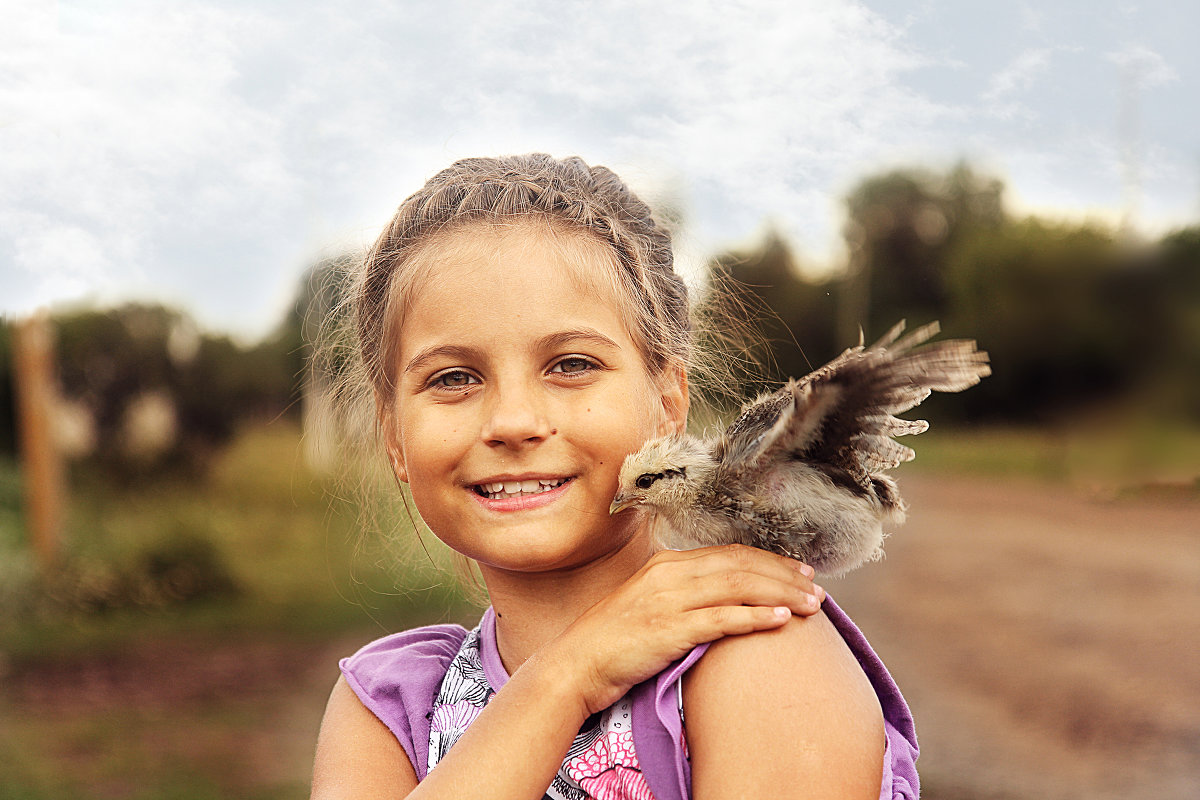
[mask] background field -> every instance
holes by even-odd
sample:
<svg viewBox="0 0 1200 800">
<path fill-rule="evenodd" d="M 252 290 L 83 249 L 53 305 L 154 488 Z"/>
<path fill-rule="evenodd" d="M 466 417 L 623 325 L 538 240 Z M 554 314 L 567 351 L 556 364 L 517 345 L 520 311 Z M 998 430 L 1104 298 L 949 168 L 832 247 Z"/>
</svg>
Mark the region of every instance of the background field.
<svg viewBox="0 0 1200 800">
<path fill-rule="evenodd" d="M 1105 439 L 1079 432 L 1057 436 L 1011 431 L 925 434 L 920 459 L 900 472 L 912 509 L 909 523 L 888 542 L 888 558 L 828 587 L 879 649 L 914 708 L 923 750 L 920 765 L 927 799 L 1195 797 L 1200 789 L 1200 547 L 1200 495 L 1179 476 L 1196 475 L 1197 434 Z M 60 798 L 297 798 L 306 796 L 316 731 L 338 659 L 383 632 L 438 620 L 472 621 L 478 612 L 462 601 L 419 546 L 404 553 L 358 532 L 353 514 L 302 467 L 296 429 L 282 423 L 242 434 L 205 483 L 163 485 L 148 496 L 76 489 L 70 528 L 79 586 L 48 588 L 23 574 L 8 551 L 6 587 L 25 581 L 24 612 L 0 621 L 0 797 L 45 800 Z M 186 602 L 122 603 L 110 587 L 108 611 L 68 606 L 104 594 L 93 585 L 127 572 L 180 533 L 212 544 L 210 572 L 228 577 L 233 589 Z M 1132 482 L 1105 453 L 1153 458 L 1160 474 Z"/>
</svg>

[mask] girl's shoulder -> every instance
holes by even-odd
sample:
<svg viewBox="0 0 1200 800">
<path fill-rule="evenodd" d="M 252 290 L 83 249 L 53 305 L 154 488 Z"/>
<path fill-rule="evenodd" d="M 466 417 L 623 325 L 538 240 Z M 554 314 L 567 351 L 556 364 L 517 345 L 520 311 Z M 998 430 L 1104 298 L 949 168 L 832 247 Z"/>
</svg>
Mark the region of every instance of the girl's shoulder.
<svg viewBox="0 0 1200 800">
<path fill-rule="evenodd" d="M 897 686 L 857 626 L 830 598 L 815 617 L 794 619 L 782 628 L 716 642 L 691 672 L 685 685 L 685 705 L 689 741 L 696 761 L 715 768 L 697 778 L 717 793 L 746 791 L 745 786 L 720 782 L 735 772 L 719 767 L 730 758 L 754 767 L 737 772 L 771 778 L 774 770 L 794 775 L 797 771 L 822 776 L 810 789 L 819 794 L 817 784 L 826 782 L 832 796 L 855 796 L 878 789 L 880 798 L 916 797 L 919 790 L 915 766 L 918 750 L 912 715 Z M 834 771 L 823 766 L 830 757 L 844 767 Z M 871 734 L 882 727 L 882 741 Z"/>
<path fill-rule="evenodd" d="M 364 706 L 386 725 L 403 747 L 412 765 L 421 764 L 419 745 L 428 742 L 430 723 L 428 715 L 448 667 L 468 634 L 468 630 L 458 625 L 443 624 L 422 627 L 386 636 L 369 643 L 351 656 L 341 660 L 339 666 L 348 685 Z"/>
</svg>

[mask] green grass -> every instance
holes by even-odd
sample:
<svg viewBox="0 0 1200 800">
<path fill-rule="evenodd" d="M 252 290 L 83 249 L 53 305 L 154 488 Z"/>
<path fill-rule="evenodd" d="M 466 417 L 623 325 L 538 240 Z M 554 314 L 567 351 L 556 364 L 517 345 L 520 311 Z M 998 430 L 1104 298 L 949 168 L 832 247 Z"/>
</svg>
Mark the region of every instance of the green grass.
<svg viewBox="0 0 1200 800">
<path fill-rule="evenodd" d="M 917 460 L 901 469 L 992 477 L 1015 477 L 1120 493 L 1135 493 L 1156 487 L 1169 486 L 1200 492 L 1200 427 L 1168 423 L 1110 424 L 1095 420 L 1057 429 L 1017 428 L 947 429 L 939 426 L 918 437 L 903 440 L 917 451 Z"/>
<path fill-rule="evenodd" d="M 98 665 L 129 663 L 153 671 L 144 654 L 174 643 L 229 653 L 267 643 L 282 652 L 319 652 L 330 641 L 362 642 L 387 632 L 443 619 L 468 620 L 479 613 L 466 603 L 449 572 L 445 550 L 428 541 L 431 559 L 417 541 L 401 510 L 390 534 L 362 530 L 357 513 L 345 502 L 330 502 L 337 485 L 310 472 L 301 460 L 299 432 L 293 425 L 277 424 L 246 431 L 203 481 L 161 480 L 121 490 L 91 476 L 73 476 L 59 571 L 42 576 L 24 544 L 19 475 L 13 463 L 0 463 L 0 799 L 129 798 L 136 800 L 206 800 L 225 796 L 268 800 L 305 797 L 315 724 L 337 664 L 316 664 L 321 683 L 261 687 L 244 696 L 219 696 L 166 709 L 157 700 L 126 710 L 94 687 L 76 704 L 31 714 L 30 701 L 4 692 L 5 677 L 22 679 L 60 665 Z M 185 569 L 217 589 L 182 599 L 151 591 L 154 560 Z M 260 774 L 248 752 L 255 749 L 282 754 L 275 774 Z M 300 711 L 305 723 L 284 722 Z M 172 680 L 159 674 L 147 686 Z"/>
<path fill-rule="evenodd" d="M 20 541 L 19 480 L 11 466 L 0 470 L 0 650 L 12 658 L 120 645 L 126 638 L 182 631 L 261 630 L 298 635 L 322 635 L 352 626 L 390 628 L 437 614 L 445 607 L 462 612 L 464 601 L 449 572 L 446 552 L 426 533 L 424 539 L 433 557 L 427 556 L 403 515 L 390 533 L 363 531 L 350 505 L 332 500 L 333 484 L 312 474 L 301 460 L 298 431 L 291 425 L 279 424 L 247 431 L 216 465 L 207 481 L 166 480 L 120 490 L 93 479 L 76 480 L 70 495 L 60 574 L 47 582 Z M 190 569 L 192 581 L 209 581 L 214 591 L 187 602 L 172 602 L 145 589 L 147 564 L 154 559 Z M 233 592 L 216 591 L 218 581 L 231 582 Z M 96 611 L 97 597 L 107 610 Z"/>
</svg>

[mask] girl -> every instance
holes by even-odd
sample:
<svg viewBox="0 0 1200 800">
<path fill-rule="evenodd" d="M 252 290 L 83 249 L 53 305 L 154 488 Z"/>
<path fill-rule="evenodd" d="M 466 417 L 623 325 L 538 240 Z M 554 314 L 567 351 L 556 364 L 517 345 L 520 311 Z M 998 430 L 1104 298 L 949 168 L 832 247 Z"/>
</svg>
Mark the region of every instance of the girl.
<svg viewBox="0 0 1200 800">
<path fill-rule="evenodd" d="M 542 798 L 916 797 L 915 736 L 905 701 L 859 632 L 814 582 L 811 567 L 742 546 L 656 552 L 648 526 L 634 513 L 608 514 L 621 462 L 649 438 L 684 429 L 689 405 L 687 369 L 694 359 L 686 289 L 673 270 L 670 237 L 614 173 L 578 160 L 533 156 L 458 161 L 405 201 L 367 256 L 354 301 L 358 346 L 374 394 L 381 437 L 395 475 L 409 486 L 421 517 L 442 541 L 477 564 L 492 603 L 477 629 L 434 626 L 385 637 L 345 661 L 328 705 L 317 748 L 313 798 Z"/>
</svg>

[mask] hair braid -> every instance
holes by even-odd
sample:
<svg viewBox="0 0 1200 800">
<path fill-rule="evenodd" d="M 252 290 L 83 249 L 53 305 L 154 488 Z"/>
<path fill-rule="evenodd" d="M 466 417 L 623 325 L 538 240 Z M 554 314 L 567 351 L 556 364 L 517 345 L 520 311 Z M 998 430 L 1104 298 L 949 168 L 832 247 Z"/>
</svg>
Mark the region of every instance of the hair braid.
<svg viewBox="0 0 1200 800">
<path fill-rule="evenodd" d="M 423 188 L 406 199 L 366 256 L 354 300 L 355 324 L 363 364 L 377 393 L 390 398 L 392 387 L 388 321 L 396 315 L 394 304 L 412 278 L 405 268 L 419 246 L 451 227 L 473 220 L 493 220 L 534 215 L 590 233 L 610 247 L 619 266 L 617 284 L 632 308 L 636 338 L 651 369 L 658 373 L 673 359 L 687 365 L 692 349 L 687 287 L 674 270 L 670 234 L 654 220 L 650 210 L 609 168 L 588 165 L 577 156 L 559 160 L 543 153 L 495 158 L 472 158 L 459 161 L 433 176 Z"/>
</svg>

